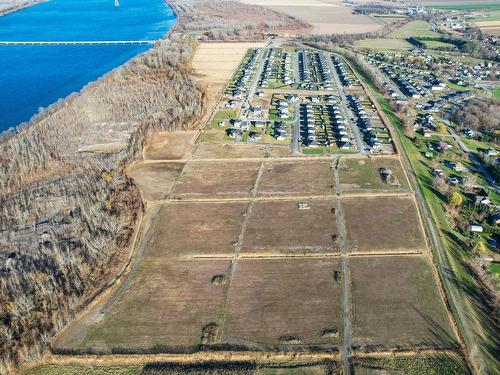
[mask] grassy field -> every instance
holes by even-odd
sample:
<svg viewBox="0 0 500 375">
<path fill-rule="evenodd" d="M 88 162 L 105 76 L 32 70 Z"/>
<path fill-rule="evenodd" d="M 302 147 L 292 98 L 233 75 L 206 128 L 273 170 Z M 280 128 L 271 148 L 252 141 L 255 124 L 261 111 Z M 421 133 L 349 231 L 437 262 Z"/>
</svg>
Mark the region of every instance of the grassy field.
<svg viewBox="0 0 500 375">
<path fill-rule="evenodd" d="M 421 37 L 439 37 L 442 35 L 432 30 L 431 24 L 425 21 L 414 21 L 405 25 L 389 34 L 386 38 L 393 39 L 404 39 L 412 37 L 418 38 Z"/>
<path fill-rule="evenodd" d="M 492 90 L 491 89 L 492 93 L 493 98 L 498 99 L 500 99 L 500 87 L 498 87 L 496 88 Z"/>
<path fill-rule="evenodd" d="M 392 50 L 401 49 L 410 49 L 414 47 L 410 43 L 403 39 L 377 38 L 379 39 L 368 39 L 356 41 L 354 45 L 359 48 L 376 49 Z"/>
<path fill-rule="evenodd" d="M 467 375 L 471 373 L 461 357 L 456 356 L 446 355 L 438 355 L 434 356 L 422 356 L 405 358 L 399 357 L 378 359 L 372 358 L 354 358 L 354 375 L 394 375 L 398 374 L 413 375 Z"/>
<path fill-rule="evenodd" d="M 46 365 L 38 366 L 28 371 L 23 372 L 22 375 L 76 375 L 74 374 L 83 375 L 140 375 L 143 368 L 141 365 L 136 366 L 118 365 L 87 365 L 89 366 L 81 365 L 66 365 L 48 364 Z"/>
<path fill-rule="evenodd" d="M 490 9 L 493 10 L 500 9 L 500 4 L 495 2 L 487 2 L 483 3 L 477 3 L 471 4 L 463 3 L 465 4 L 445 5 L 432 5 L 431 7 L 444 10 L 455 10 L 459 11 L 474 10 L 486 10 Z"/>
<path fill-rule="evenodd" d="M 481 22 L 486 21 L 484 22 L 491 21 L 500 21 L 500 11 L 493 11 L 495 12 L 491 12 L 486 15 L 478 17 L 475 20 L 475 22 Z"/>
<path fill-rule="evenodd" d="M 173 186 L 176 179 L 180 174 L 184 165 L 183 163 L 155 163 L 142 162 L 135 164 L 127 171 L 127 175 L 132 178 L 142 191 L 143 197 L 146 201 L 151 201 L 164 199 Z"/>
<path fill-rule="evenodd" d="M 337 243 L 333 239 L 337 232 L 337 226 L 333 210 L 335 206 L 333 200 L 302 200 L 298 201 L 294 200 L 290 201 L 256 202 L 250 219 L 247 225 L 246 233 L 241 252 L 243 254 L 276 254 L 282 253 L 293 254 L 316 253 L 328 253 L 337 252 Z M 309 209 L 299 210 L 299 203 L 304 203 L 308 205 Z"/>
<path fill-rule="evenodd" d="M 196 161 L 188 164 L 176 185 L 173 194 L 176 199 L 195 198 L 225 198 L 248 197 L 254 187 L 260 165 L 258 162 L 237 162 L 227 163 L 222 168 L 220 163 L 215 163 Z"/>
<path fill-rule="evenodd" d="M 422 231 L 419 222 L 415 205 L 411 198 L 403 197 L 386 197 L 349 198 L 343 198 L 342 201 L 345 213 L 347 241 L 347 251 L 357 253 L 394 253 L 419 252 L 425 249 L 425 244 Z"/>
<path fill-rule="evenodd" d="M 268 196 L 273 195 L 282 196 L 284 195 L 289 196 L 298 195 L 302 196 L 313 195 L 333 195 L 333 175 L 331 169 L 331 161 L 325 160 L 323 161 L 302 161 L 300 162 L 290 161 L 283 162 L 277 161 L 265 163 L 264 170 L 257 192 L 257 196 Z"/>
<path fill-rule="evenodd" d="M 188 157 L 194 145 L 195 131 L 177 131 L 175 132 L 159 132 L 154 134 L 148 142 L 145 148 L 144 158 L 148 160 L 177 160 L 184 159 Z"/>
<path fill-rule="evenodd" d="M 254 343 L 274 345 L 326 344 L 335 345 L 339 342 L 341 291 L 340 281 L 334 279 L 334 272 L 341 270 L 337 259 L 294 259 L 256 260 L 244 259 L 239 261 L 237 271 L 231 284 L 228 315 L 224 329 L 224 341 L 251 347 Z"/>
<path fill-rule="evenodd" d="M 237 144 L 233 142 L 200 142 L 194 154 L 194 159 L 230 159 L 251 158 L 274 157 L 288 156 L 290 153 L 290 147 L 284 147 L 268 145 L 248 144 Z"/>
<path fill-rule="evenodd" d="M 456 48 L 453 44 L 439 41 L 440 40 L 418 40 L 424 44 L 426 48 L 433 49 L 454 49 Z"/>
<path fill-rule="evenodd" d="M 370 159 L 366 158 L 342 158 L 339 167 L 339 174 L 342 191 L 384 190 L 391 190 L 408 189 L 409 185 L 402 168 L 401 164 L 397 158 L 374 158 Z M 399 183 L 398 185 L 388 185 L 382 178 L 380 172 L 381 167 L 391 170 Z"/>
<path fill-rule="evenodd" d="M 424 347 L 449 347 L 455 345 L 455 338 L 444 305 L 441 300 L 434 282 L 431 269 L 425 258 L 418 256 L 386 257 L 354 258 L 350 260 L 350 272 L 352 283 L 352 296 L 354 316 L 353 331 L 353 343 L 360 346 L 377 345 L 387 348 L 391 348 L 396 346 L 407 347 L 414 345 L 420 345 Z"/>
</svg>

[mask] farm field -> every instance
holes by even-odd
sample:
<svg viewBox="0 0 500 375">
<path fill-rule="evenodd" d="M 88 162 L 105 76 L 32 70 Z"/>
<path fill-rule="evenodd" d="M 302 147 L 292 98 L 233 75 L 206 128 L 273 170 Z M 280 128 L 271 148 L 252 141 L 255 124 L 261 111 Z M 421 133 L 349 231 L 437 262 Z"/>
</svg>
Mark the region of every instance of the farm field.
<svg viewBox="0 0 500 375">
<path fill-rule="evenodd" d="M 174 190 L 173 197 L 177 199 L 196 198 L 225 198 L 248 197 L 254 187 L 260 165 L 258 162 L 230 162 L 223 165 L 216 163 L 193 161 L 188 164 L 184 170 Z"/>
<path fill-rule="evenodd" d="M 389 34 L 386 38 L 393 39 L 404 39 L 412 37 L 418 38 L 421 37 L 440 37 L 442 34 L 432 31 L 432 25 L 425 21 L 414 21 L 405 25 Z"/>
<path fill-rule="evenodd" d="M 131 177 L 138 186 L 142 192 L 143 196 L 146 201 L 152 201 L 164 199 L 170 191 L 181 172 L 184 165 L 184 163 L 173 163 L 161 162 L 159 163 L 141 162 L 133 165 L 127 172 L 128 176 Z"/>
<path fill-rule="evenodd" d="M 337 244 L 333 238 L 337 236 L 337 228 L 335 216 L 333 212 L 335 205 L 333 200 L 286 200 L 281 201 L 260 201 L 256 202 L 247 226 L 245 239 L 241 251 L 242 255 L 260 255 L 265 254 L 269 255 L 278 253 L 295 254 L 318 253 L 323 254 L 337 252 Z M 306 204 L 308 209 L 300 209 L 299 204 Z"/>
<path fill-rule="evenodd" d="M 290 147 L 273 146 L 265 145 L 242 144 L 218 142 L 200 142 L 197 147 L 194 156 L 195 159 L 229 159 L 250 158 L 277 157 L 288 156 L 290 153 Z"/>
<path fill-rule="evenodd" d="M 395 196 L 378 196 L 376 197 L 361 197 L 343 198 L 342 202 L 345 214 L 347 251 L 351 253 L 395 253 L 422 252 L 426 247 L 415 204 L 412 198 Z"/>
<path fill-rule="evenodd" d="M 409 189 L 409 184 L 400 162 L 398 158 L 382 157 L 384 158 L 362 158 L 342 158 L 339 167 L 339 175 L 342 192 L 356 191 L 385 190 L 395 191 L 396 190 L 405 190 Z M 384 181 L 380 173 L 381 168 L 389 169 L 397 181 L 397 185 L 391 185 Z"/>
<path fill-rule="evenodd" d="M 312 344 L 334 346 L 339 342 L 340 316 L 340 282 L 335 280 L 334 273 L 341 270 L 337 259 L 297 259 L 257 260 L 241 259 L 239 263 L 229 291 L 227 318 L 224 327 L 223 340 L 230 343 L 251 347 L 255 345 L 302 344 Z"/>
<path fill-rule="evenodd" d="M 149 160 L 178 160 L 187 158 L 191 153 L 194 143 L 195 131 L 178 131 L 174 132 L 159 132 L 154 135 L 146 146 L 144 153 L 144 159 Z"/>
<path fill-rule="evenodd" d="M 379 39 L 368 39 L 356 41 L 354 44 L 358 48 L 377 49 L 389 50 L 394 49 L 410 49 L 414 47 L 410 43 L 403 39 L 378 38 Z"/>
<path fill-rule="evenodd" d="M 151 237 L 147 245 L 148 249 L 147 257 L 158 262 L 163 262 L 173 258 L 180 257 L 189 259 L 195 256 L 202 256 L 231 255 L 234 250 L 234 244 L 238 239 L 243 221 L 247 208 L 247 202 L 219 202 L 206 203 L 192 202 L 173 202 L 165 205 L 160 212 L 157 220 L 157 224 L 152 230 Z"/>
<path fill-rule="evenodd" d="M 344 6 L 340 0 L 336 0 L 322 1 L 316 0 L 304 2 L 295 0 L 273 0 L 269 1 L 263 0 L 243 0 L 247 3 L 260 5 L 269 7 L 274 10 L 291 16 L 306 22 L 313 27 L 313 33 L 325 34 L 328 33 L 340 34 L 345 33 L 361 33 L 374 31 L 380 29 L 382 25 L 370 17 L 363 15 L 354 15 L 351 8 Z"/>
<path fill-rule="evenodd" d="M 358 257 L 350 259 L 350 271 L 352 283 L 352 299 L 354 316 L 353 331 L 353 345 L 361 347 L 373 345 L 381 348 L 408 347 L 415 345 L 422 347 L 455 347 L 455 338 L 443 303 L 438 293 L 433 277 L 431 269 L 425 258 L 418 256 L 395 256 L 393 257 Z"/>
<path fill-rule="evenodd" d="M 227 273 L 229 264 L 228 260 L 200 261 L 179 261 L 157 262 L 153 254 L 149 254 L 131 276 L 129 283 L 103 307 L 93 322 L 88 321 L 86 328 L 74 327 L 85 333 L 76 339 L 57 342 L 55 347 L 68 348 L 91 348 L 108 352 L 118 349 L 127 350 L 135 348 L 144 350 L 151 349 L 160 344 L 173 350 L 177 348 L 188 348 L 198 346 L 204 327 L 217 318 L 223 295 L 223 287 L 212 282 L 213 276 Z"/>
<path fill-rule="evenodd" d="M 326 160 L 304 161 L 279 161 L 265 162 L 264 169 L 257 191 L 257 196 L 295 196 L 333 195 L 333 175 L 331 169 L 331 158 Z"/>
<path fill-rule="evenodd" d="M 245 55 L 250 48 L 259 48 L 265 45 L 262 43 L 200 43 L 197 47 L 193 58 L 192 65 L 195 70 L 200 74 L 200 78 L 208 84 L 210 92 L 217 92 L 221 90 L 231 78 Z"/>
</svg>

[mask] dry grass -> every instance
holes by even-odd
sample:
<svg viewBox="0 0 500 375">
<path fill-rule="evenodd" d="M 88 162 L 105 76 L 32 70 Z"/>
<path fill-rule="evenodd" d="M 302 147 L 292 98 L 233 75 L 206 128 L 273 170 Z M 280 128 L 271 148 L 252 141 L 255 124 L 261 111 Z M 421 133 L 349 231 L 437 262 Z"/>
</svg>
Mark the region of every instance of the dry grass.
<svg viewBox="0 0 500 375">
<path fill-rule="evenodd" d="M 384 190 L 408 189 L 409 185 L 400 162 L 398 158 L 342 158 L 339 167 L 339 174 L 342 191 Z M 385 183 L 379 172 L 381 168 L 386 168 L 391 170 L 399 182 L 399 186 L 395 186 Z"/>
<path fill-rule="evenodd" d="M 362 253 L 369 252 L 375 253 L 406 252 L 419 252 L 425 249 L 425 243 L 421 227 L 418 219 L 417 212 L 413 199 L 405 197 L 380 197 L 369 198 L 346 198 L 342 200 L 345 216 L 347 242 L 346 247 L 349 252 L 358 252 Z"/>
<path fill-rule="evenodd" d="M 184 258 L 194 256 L 212 255 L 222 254 L 227 256 L 233 254 L 234 246 L 238 239 L 248 203 L 243 202 L 231 203 L 196 203 L 178 202 L 168 204 L 162 209 L 160 213 L 148 244 L 148 254 L 158 262 L 179 257 Z"/>
<path fill-rule="evenodd" d="M 335 206 L 334 200 L 306 200 L 304 201 L 276 201 L 272 202 L 264 201 L 255 203 L 248 224 L 242 250 L 242 254 L 248 253 L 253 254 L 270 254 L 283 253 L 292 254 L 315 253 L 330 253 L 338 251 L 336 239 L 337 229 L 335 215 L 332 210 Z M 299 203 L 305 203 L 311 208 L 304 210 L 299 210 Z"/>
<path fill-rule="evenodd" d="M 203 81 L 209 85 L 213 90 L 218 91 L 227 84 L 240 64 L 242 59 L 250 48 L 260 48 L 264 47 L 265 43 L 200 43 L 196 49 L 192 63 L 193 68 L 197 71 Z"/>
<path fill-rule="evenodd" d="M 224 330 L 224 341 L 251 347 L 255 345 L 287 345 L 285 341 L 292 342 L 291 338 L 295 338 L 297 343 L 309 345 L 316 344 L 336 345 L 340 339 L 334 335 L 323 335 L 325 330 L 337 330 L 340 326 L 340 283 L 334 281 L 333 273 L 339 270 L 338 259 L 304 259 L 282 260 L 240 260 L 230 289 L 228 313 Z"/>
<path fill-rule="evenodd" d="M 430 267 L 423 257 L 404 256 L 396 257 L 380 257 L 354 258 L 350 260 L 350 272 L 352 283 L 352 298 L 354 318 L 353 327 L 353 343 L 358 346 L 378 346 L 390 348 L 400 346 L 421 345 L 425 347 L 449 347 L 454 340 L 453 333 L 444 305 L 441 300 Z"/>
<path fill-rule="evenodd" d="M 130 351 L 152 348 L 156 345 L 161 345 L 172 350 L 199 345 L 203 327 L 217 319 L 223 295 L 223 287 L 210 283 L 213 275 L 228 272 L 228 261 L 191 261 L 185 262 L 179 261 L 155 262 L 150 253 L 138 269 L 131 275 L 128 285 L 108 302 L 104 308 L 101 320 L 90 326 L 87 333 L 76 347 L 83 348 L 90 347 L 94 349 L 109 350 L 120 348 Z"/>
<path fill-rule="evenodd" d="M 190 162 L 185 169 L 175 188 L 173 196 L 178 199 L 189 198 L 227 198 L 248 197 L 254 187 L 260 164 L 259 162 L 238 162 L 222 163 L 198 162 Z"/>
<path fill-rule="evenodd" d="M 190 154 L 194 145 L 195 131 L 178 131 L 174 132 L 156 132 L 151 138 L 145 148 L 144 155 L 144 159 L 155 160 L 178 160 L 187 158 Z"/>
<path fill-rule="evenodd" d="M 300 1 L 298 0 L 243 0 L 248 3 L 261 5 L 269 7 L 274 10 L 291 16 L 308 23 L 313 26 L 313 33 L 322 34 L 363 33 L 378 30 L 382 27 L 379 23 L 367 16 L 361 15 L 354 15 L 351 8 L 344 6 L 340 0 L 321 1 L 317 0 Z"/>
<path fill-rule="evenodd" d="M 242 144 L 215 142 L 201 142 L 198 146 L 194 156 L 197 159 L 227 159 L 250 158 L 277 157 L 282 157 L 290 154 L 290 147 L 268 146 L 260 145 Z"/>
<path fill-rule="evenodd" d="M 265 163 L 264 170 L 258 189 L 258 196 L 276 196 L 285 195 L 289 196 L 324 195 L 332 195 L 334 183 L 330 160 L 314 161 L 275 161 Z"/>
<path fill-rule="evenodd" d="M 141 190 L 143 198 L 147 201 L 152 201 L 164 199 L 172 188 L 184 165 L 183 163 L 156 163 L 140 162 L 135 164 L 128 170 L 127 175 L 132 178 Z"/>
</svg>

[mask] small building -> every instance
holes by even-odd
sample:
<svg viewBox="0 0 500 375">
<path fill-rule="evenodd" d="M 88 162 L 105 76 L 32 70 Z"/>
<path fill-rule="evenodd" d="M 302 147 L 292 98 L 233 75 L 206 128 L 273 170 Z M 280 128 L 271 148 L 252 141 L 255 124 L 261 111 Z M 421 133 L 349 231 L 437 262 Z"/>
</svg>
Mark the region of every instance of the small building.
<svg viewBox="0 0 500 375">
<path fill-rule="evenodd" d="M 482 226 L 480 225 L 470 225 L 469 229 L 471 232 L 475 232 L 482 233 L 484 230 Z"/>
</svg>

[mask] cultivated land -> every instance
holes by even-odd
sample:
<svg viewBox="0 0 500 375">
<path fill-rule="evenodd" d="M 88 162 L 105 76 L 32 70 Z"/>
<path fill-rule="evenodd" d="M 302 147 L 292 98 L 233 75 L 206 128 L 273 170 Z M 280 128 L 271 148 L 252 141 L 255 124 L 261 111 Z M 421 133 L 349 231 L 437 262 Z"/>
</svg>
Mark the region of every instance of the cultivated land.
<svg viewBox="0 0 500 375">
<path fill-rule="evenodd" d="M 216 93 L 223 89 L 231 77 L 245 55 L 250 48 L 256 48 L 263 47 L 264 43 L 200 43 L 197 47 L 194 55 L 192 64 L 194 69 L 199 72 L 201 79 L 208 84 L 209 91 Z"/>
<path fill-rule="evenodd" d="M 352 9 L 346 6 L 339 0 L 320 1 L 316 0 L 306 2 L 294 0 L 274 0 L 270 1 L 262 0 L 245 0 L 245 2 L 252 4 L 264 5 L 279 12 L 284 13 L 306 22 L 313 26 L 313 32 L 319 34 L 325 34 L 332 33 L 336 34 L 349 33 L 361 33 L 379 30 L 382 26 L 376 21 L 368 16 L 352 14 Z"/>
<path fill-rule="evenodd" d="M 176 160 L 188 158 L 194 145 L 194 139 L 197 132 L 191 131 L 179 131 L 177 132 L 160 132 L 155 134 L 147 144 L 144 150 L 144 159 L 151 160 Z"/>
<path fill-rule="evenodd" d="M 426 248 L 425 242 L 414 201 L 412 197 L 386 196 L 362 197 L 343 198 L 342 202 L 345 214 L 347 239 L 347 250 L 352 253 L 401 253 L 420 252 Z"/>
<path fill-rule="evenodd" d="M 320 161 L 280 161 L 266 162 L 260 183 L 257 192 L 258 196 L 270 196 L 272 195 L 291 196 L 295 195 L 300 196 L 331 195 L 334 193 L 333 188 L 333 175 L 331 169 L 331 160 L 322 160 Z"/>
<path fill-rule="evenodd" d="M 248 222 L 245 239 L 241 252 L 243 256 L 259 256 L 284 253 L 289 254 L 330 254 L 338 251 L 336 242 L 337 228 L 334 210 L 335 205 L 332 199 L 320 200 L 263 201 L 255 203 L 252 216 Z M 301 204 L 307 205 L 307 209 L 300 209 Z"/>
<path fill-rule="evenodd" d="M 261 344 L 276 345 L 280 344 L 333 345 L 339 343 L 340 311 L 340 282 L 334 278 L 335 272 L 339 272 L 338 259 L 295 259 L 287 260 L 279 259 L 277 260 L 240 260 L 230 288 L 227 317 L 224 327 L 224 341 L 250 347 Z"/>
<path fill-rule="evenodd" d="M 345 158 L 341 159 L 339 167 L 339 174 L 342 192 L 371 191 L 400 191 L 409 189 L 409 184 L 402 167 L 399 158 L 381 157 L 383 158 Z M 386 169 L 390 170 L 395 178 L 394 185 L 387 183 L 383 178 L 381 174 L 381 169 Z"/>
<path fill-rule="evenodd" d="M 153 162 L 140 162 L 135 164 L 128 170 L 127 175 L 132 178 L 141 190 L 143 197 L 146 201 L 155 201 L 165 199 L 168 194 L 174 185 L 184 166 L 184 163 Z"/>
<path fill-rule="evenodd" d="M 252 191 L 259 171 L 260 163 L 256 162 L 231 162 L 221 166 L 221 163 L 199 162 L 190 162 L 186 167 L 175 188 L 173 195 L 174 199 L 199 198 L 228 198 L 247 197 Z"/>
<path fill-rule="evenodd" d="M 197 146 L 194 156 L 195 159 L 227 159 L 250 158 L 256 158 L 289 156 L 291 148 L 287 147 L 274 146 L 266 145 L 241 144 L 218 142 L 200 142 Z"/>
<path fill-rule="evenodd" d="M 424 257 L 415 256 L 367 257 L 354 258 L 350 260 L 350 272 L 352 283 L 352 299 L 354 316 L 353 329 L 353 342 L 355 346 L 364 347 L 374 346 L 382 348 L 405 347 L 419 346 L 423 348 L 448 347 L 455 345 L 455 338 L 445 309 L 438 292 L 433 283 L 429 283 L 433 276 L 430 266 Z"/>
</svg>

